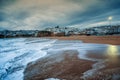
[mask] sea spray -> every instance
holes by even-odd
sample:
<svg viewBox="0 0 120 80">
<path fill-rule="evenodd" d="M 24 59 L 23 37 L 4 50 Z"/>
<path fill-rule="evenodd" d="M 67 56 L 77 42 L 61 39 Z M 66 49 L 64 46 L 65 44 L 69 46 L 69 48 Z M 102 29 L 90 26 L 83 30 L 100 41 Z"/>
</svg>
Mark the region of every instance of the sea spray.
<svg viewBox="0 0 120 80">
<path fill-rule="evenodd" d="M 0 65 L 0 80 L 23 80 L 23 73 L 26 66 L 29 62 L 34 61 L 38 59 L 47 55 L 47 53 L 48 52 L 41 50 L 47 47 L 51 47 L 52 45 L 56 40 L 42 39 L 36 38 L 32 39 L 34 38 L 17 38 L 13 39 L 0 39 L 0 43 L 1 42 L 4 44 L 0 44 L 1 48 L 0 46 L 0 60 L 1 58 Z"/>
</svg>

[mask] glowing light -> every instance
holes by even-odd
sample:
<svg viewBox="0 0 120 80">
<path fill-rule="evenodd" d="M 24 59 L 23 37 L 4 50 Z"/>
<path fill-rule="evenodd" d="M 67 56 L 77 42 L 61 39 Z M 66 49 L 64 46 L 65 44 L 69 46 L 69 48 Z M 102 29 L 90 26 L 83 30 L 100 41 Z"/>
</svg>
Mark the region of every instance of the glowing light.
<svg viewBox="0 0 120 80">
<path fill-rule="evenodd" d="M 114 17 L 110 16 L 109 15 L 108 20 L 112 20 L 113 18 Z"/>
<path fill-rule="evenodd" d="M 116 55 L 118 51 L 116 46 L 109 46 L 107 50 L 108 50 L 109 53 L 107 54 L 112 55 Z"/>
<path fill-rule="evenodd" d="M 118 56 L 119 52 L 118 54 L 118 47 L 116 46 L 109 45 L 111 46 L 108 46 L 107 52 L 107 56 L 110 60 L 115 61 L 117 61 Z"/>
</svg>

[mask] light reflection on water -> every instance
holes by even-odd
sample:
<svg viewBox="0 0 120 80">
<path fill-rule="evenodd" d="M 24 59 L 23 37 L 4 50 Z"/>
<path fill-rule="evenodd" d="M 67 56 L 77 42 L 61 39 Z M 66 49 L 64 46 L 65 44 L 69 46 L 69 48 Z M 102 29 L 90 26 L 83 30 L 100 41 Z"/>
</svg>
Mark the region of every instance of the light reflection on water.
<svg viewBox="0 0 120 80">
<path fill-rule="evenodd" d="M 114 58 L 117 54 L 118 56 L 118 47 L 116 46 L 109 45 L 111 46 L 108 46 L 107 52 L 109 56 L 110 54 L 111 58 L 113 56 Z"/>
<path fill-rule="evenodd" d="M 100 59 L 108 59 L 112 61 L 119 61 L 120 59 L 120 46 L 114 45 L 103 45 L 105 44 L 99 45 L 93 45 L 95 44 L 91 45 L 92 46 L 88 49 L 87 50 L 88 52 L 86 53 L 88 53 L 90 58 L 93 57 L 91 58 Z M 85 45 L 84 44 L 84 46 L 85 46 Z"/>
<path fill-rule="evenodd" d="M 88 49 L 88 54 L 90 55 L 94 55 L 92 56 L 88 56 L 88 57 L 93 59 L 97 61 L 97 63 L 93 64 L 92 69 L 89 70 L 83 73 L 84 75 L 80 78 L 83 78 L 84 80 L 88 80 L 90 79 L 89 78 L 94 76 L 95 75 L 96 75 L 95 78 L 89 80 L 106 80 L 110 79 L 108 80 L 120 80 L 120 76 L 118 72 L 119 72 L 120 64 L 120 46 L 110 45 L 103 45 L 105 44 L 99 45 L 94 45 L 94 44 L 90 46 L 92 47 L 89 51 Z M 112 78 L 116 77 L 115 78 L 115 79 Z M 118 75 L 115 74 L 117 73 Z"/>
<path fill-rule="evenodd" d="M 117 46 L 109 45 L 107 48 L 106 54 L 108 58 L 109 59 L 113 62 L 117 62 L 119 58 L 120 52 L 119 51 L 119 47 Z"/>
</svg>

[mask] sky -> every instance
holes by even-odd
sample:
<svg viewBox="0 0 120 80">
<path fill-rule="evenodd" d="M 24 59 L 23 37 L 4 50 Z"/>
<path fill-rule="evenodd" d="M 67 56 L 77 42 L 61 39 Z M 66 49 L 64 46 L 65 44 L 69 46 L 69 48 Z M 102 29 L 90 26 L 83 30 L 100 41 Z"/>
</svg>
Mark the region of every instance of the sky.
<svg viewBox="0 0 120 80">
<path fill-rule="evenodd" d="M 108 17 L 111 16 L 113 17 L 112 21 L 112 24 L 119 24 L 120 22 L 120 0 L 0 0 L 0 29 L 15 30 L 41 30 L 45 28 L 52 27 L 54 27 L 58 25 L 61 27 L 72 27 L 83 28 L 96 26 L 105 25 L 109 25 Z"/>
</svg>

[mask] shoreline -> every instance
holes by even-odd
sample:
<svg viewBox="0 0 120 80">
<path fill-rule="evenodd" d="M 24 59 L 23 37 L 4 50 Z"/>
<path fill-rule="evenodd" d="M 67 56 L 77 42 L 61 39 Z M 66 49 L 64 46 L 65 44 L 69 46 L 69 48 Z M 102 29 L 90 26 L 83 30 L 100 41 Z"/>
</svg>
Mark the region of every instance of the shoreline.
<svg viewBox="0 0 120 80">
<path fill-rule="evenodd" d="M 86 36 L 82 35 L 84 36 L 78 35 L 75 35 L 71 36 L 60 36 L 62 37 L 55 36 L 49 37 L 51 36 L 43 37 L 7 37 L 10 38 L 43 38 L 52 39 L 65 40 L 80 40 L 84 42 L 85 43 L 92 43 L 105 44 L 118 45 L 120 45 L 120 35 L 113 35 L 99 36 Z M 0 38 L 1 39 L 8 39 L 6 38 Z"/>
<path fill-rule="evenodd" d="M 25 50 L 29 50 L 26 52 L 21 57 L 21 55 L 18 57 L 14 59 L 13 63 L 10 66 L 11 68 L 7 67 L 7 69 L 9 68 L 10 70 L 10 71 L 18 68 L 18 70 L 20 65 L 21 67 L 21 64 L 15 67 L 15 69 L 13 65 L 15 61 L 15 63 L 19 64 L 19 60 L 19 59 L 23 61 L 25 60 L 28 61 L 32 59 L 32 58 L 36 59 L 35 58 L 40 56 L 44 53 L 39 50 L 45 50 L 48 55 L 40 59 L 40 58 L 32 62 L 28 63 L 28 66 L 25 67 L 28 68 L 28 76 L 32 76 L 33 78 L 32 80 L 42 80 L 52 78 L 64 79 L 69 80 L 83 80 L 83 78 L 87 78 L 86 80 L 96 80 L 94 79 L 100 80 L 108 78 L 109 77 L 103 76 L 106 75 L 110 75 L 109 78 L 112 78 L 112 76 L 120 75 L 120 72 L 118 72 L 120 69 L 120 65 L 119 60 L 120 62 L 120 56 L 111 57 L 113 53 L 118 54 L 120 51 L 120 46 L 110 45 L 103 44 L 103 45 L 96 44 L 92 44 L 80 43 L 82 42 L 78 40 L 77 45 L 74 40 L 70 41 L 61 40 L 61 42 L 57 39 L 51 39 L 53 40 L 47 39 L 45 39 L 45 45 L 41 44 L 41 42 L 44 42 L 44 38 L 38 39 L 35 38 L 35 40 L 32 38 L 26 40 L 25 38 L 19 41 L 19 39 L 10 41 L 10 42 L 8 40 L 7 44 L 10 43 L 12 43 L 13 44 L 13 41 L 18 47 L 18 49 L 24 47 L 21 47 L 27 45 L 25 49 Z M 102 53 L 103 55 L 105 50 L 106 52 L 105 54 L 110 53 L 111 55 L 108 55 L 109 57 L 104 56 L 104 55 L 102 57 Z M 95 71 L 96 69 L 95 74 L 92 75 L 95 77 L 92 77 L 89 75 L 88 74 L 91 74 L 92 71 L 94 73 L 94 69 Z M 100 59 L 104 60 L 109 59 L 109 60 L 102 63 L 101 60 L 99 63 L 99 59 Z M 39 79 L 37 79 L 41 77 L 42 76 L 38 74 L 43 74 L 43 78 Z M 32 56 L 31 54 L 35 54 L 37 52 L 36 56 Z M 29 52 L 30 56 L 26 56 L 26 53 L 28 54 Z M 104 65 L 107 67 L 102 67 L 101 69 L 102 64 L 104 66 Z M 120 80 L 120 78 L 118 79 L 111 79 L 114 80 Z M 91 58 L 93 59 L 88 59 L 85 57 Z M 33 44 L 35 46 L 37 46 L 33 48 Z M 87 75 L 87 77 L 86 76 L 84 77 L 83 75 Z M 17 44 L 16 43 L 16 42 L 20 44 L 19 45 Z M 24 44 L 20 45 L 22 44 L 20 43 L 26 43 Z M 46 46 L 42 48 L 41 48 L 42 46 Z M 22 51 L 19 53 L 23 53 Z M 17 74 L 15 77 L 17 78 Z M 98 76 L 102 76 L 102 78 L 100 77 Z M 11 48 L 11 45 L 8 46 L 8 47 L 10 46 Z M 5 41 L 3 40 L 2 40 L 3 42 Z M 31 50 L 33 49 L 33 52 Z M 42 70 L 43 72 L 43 73 L 41 72 Z M 103 75 L 101 75 L 102 72 Z M 36 79 L 34 79 L 35 76 Z M 40 40 L 43 39 L 42 41 Z M 96 60 L 91 60 L 94 59 Z M 24 73 L 26 74 L 25 71 Z M 97 52 L 97 56 L 96 54 Z M 17 59 L 18 61 L 16 61 Z M 30 68 L 29 66 L 30 64 Z M 34 73 L 35 71 L 35 75 Z M 84 73 L 88 73 L 86 74 Z M 10 75 L 12 75 L 11 73 Z M 28 80 L 30 80 L 29 78 Z M 12 45 L 13 46 L 15 45 Z M 25 57 L 27 58 L 24 58 Z"/>
<path fill-rule="evenodd" d="M 113 80 L 119 80 L 120 78 L 120 74 L 119 69 L 120 71 L 120 65 L 119 60 L 120 62 L 120 56 L 118 56 L 118 60 L 114 62 L 112 61 L 114 60 L 110 59 L 104 55 L 102 53 L 101 56 L 100 56 L 96 54 L 91 53 L 93 52 L 88 52 L 86 53 L 86 57 L 93 59 L 95 59 L 95 61 L 93 60 L 81 59 L 79 55 L 80 53 L 76 50 L 64 50 L 57 53 L 53 54 L 52 54 L 43 58 L 39 59 L 36 61 L 29 63 L 26 68 L 24 72 L 24 80 L 46 80 L 51 78 L 55 78 L 59 80 L 77 80 L 101 80 L 103 79 L 108 80 L 106 79 Z"/>
</svg>

